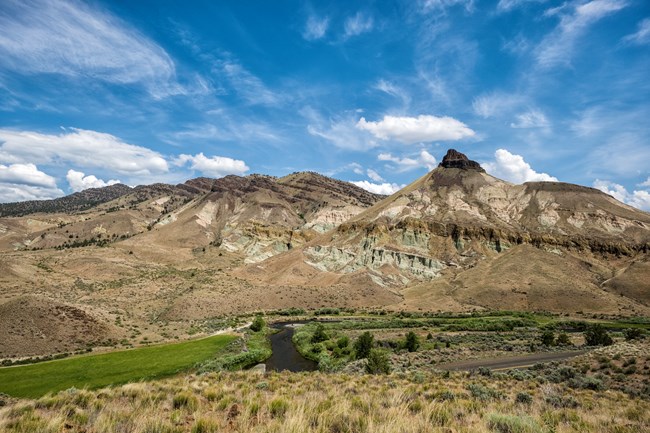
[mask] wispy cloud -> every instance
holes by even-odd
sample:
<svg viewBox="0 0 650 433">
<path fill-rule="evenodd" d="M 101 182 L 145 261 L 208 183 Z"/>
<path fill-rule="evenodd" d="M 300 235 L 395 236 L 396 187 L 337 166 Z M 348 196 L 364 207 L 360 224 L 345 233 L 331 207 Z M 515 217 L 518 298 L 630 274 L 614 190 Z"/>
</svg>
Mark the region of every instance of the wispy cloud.
<svg viewBox="0 0 650 433">
<path fill-rule="evenodd" d="M 383 182 L 384 180 L 383 178 L 379 173 L 372 169 L 368 169 L 367 172 L 367 176 L 372 180 L 376 182 Z"/>
<path fill-rule="evenodd" d="M 626 7 L 628 2 L 622 0 L 594 0 L 587 3 L 579 4 L 571 8 L 567 6 L 557 9 L 552 9 L 546 14 L 551 16 L 560 15 L 560 23 L 541 43 L 537 49 L 537 61 L 541 67 L 547 68 L 570 65 L 573 54 L 582 36 L 587 33 L 590 26 L 602 19 Z M 564 11 L 568 8 L 569 12 Z"/>
<path fill-rule="evenodd" d="M 362 117 L 357 124 L 357 128 L 368 131 L 376 137 L 382 140 L 395 140 L 403 143 L 410 144 L 420 142 L 426 142 L 448 140 L 458 140 L 474 136 L 475 132 L 462 122 L 448 116 L 440 117 L 429 115 L 421 115 L 417 117 L 408 117 L 386 116 L 380 121 L 368 121 Z"/>
<path fill-rule="evenodd" d="M 496 92 L 483 94 L 475 98 L 472 103 L 472 106 L 474 113 L 483 118 L 489 118 L 502 116 L 510 112 L 523 103 L 524 99 L 521 95 Z"/>
<path fill-rule="evenodd" d="M 0 26 L 2 33 L 0 40 L 0 62 L 4 67 L 23 74 L 50 73 L 65 75 L 77 79 L 88 78 L 118 84 L 141 84 L 154 97 L 159 98 L 174 94 L 184 93 L 184 89 L 177 83 L 174 63 L 165 50 L 134 28 L 108 12 L 85 3 L 70 0 L 50 1 L 46 0 L 26 1 L 5 0 L 0 5 Z"/>
<path fill-rule="evenodd" d="M 221 70 L 225 75 L 233 88 L 240 97 L 250 104 L 255 105 L 275 105 L 281 100 L 280 96 L 266 86 L 261 79 L 253 74 L 237 62 L 229 60 L 221 63 Z"/>
<path fill-rule="evenodd" d="M 307 20 L 305 27 L 302 34 L 303 38 L 310 41 L 321 39 L 325 36 L 327 31 L 329 27 L 329 17 L 319 17 L 311 14 Z"/>
<path fill-rule="evenodd" d="M 349 17 L 345 20 L 344 27 L 344 38 L 348 38 L 360 35 L 369 32 L 373 29 L 374 23 L 373 17 L 365 13 L 361 12 L 357 12 L 354 16 Z"/>
<path fill-rule="evenodd" d="M 504 149 L 498 149 L 495 153 L 495 160 L 490 162 L 482 163 L 486 171 L 499 178 L 518 184 L 531 181 L 558 181 L 558 179 L 548 174 L 536 172 L 524 159 L 521 155 L 513 154 Z"/>
<path fill-rule="evenodd" d="M 638 28 L 636 32 L 625 37 L 623 39 L 624 42 L 632 44 L 641 45 L 650 44 L 650 18 L 646 18 L 638 23 Z"/>
<path fill-rule="evenodd" d="M 544 113 L 536 109 L 531 110 L 517 115 L 515 122 L 511 123 L 511 127 L 520 129 L 533 128 L 547 128 L 551 125 L 549 121 Z"/>
<path fill-rule="evenodd" d="M 497 6 L 497 12 L 506 12 L 529 5 L 532 3 L 543 3 L 548 0 L 500 0 Z"/>
<path fill-rule="evenodd" d="M 431 170 L 435 168 L 437 164 L 435 157 L 425 150 L 421 150 L 417 155 L 404 157 L 399 157 L 395 156 L 390 153 L 382 153 L 378 155 L 378 160 L 388 162 L 390 163 L 390 168 L 395 170 L 398 172 L 404 172 L 425 167 L 427 170 Z"/>
</svg>

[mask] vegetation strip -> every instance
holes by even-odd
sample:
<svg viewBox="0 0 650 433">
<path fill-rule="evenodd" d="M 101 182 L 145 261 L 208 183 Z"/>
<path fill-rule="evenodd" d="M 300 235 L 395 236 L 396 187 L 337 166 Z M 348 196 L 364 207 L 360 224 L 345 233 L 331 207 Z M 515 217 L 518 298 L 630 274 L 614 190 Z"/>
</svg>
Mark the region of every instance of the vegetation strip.
<svg viewBox="0 0 650 433">
<path fill-rule="evenodd" d="M 219 335 L 203 339 L 165 345 L 153 346 L 103 354 L 83 356 L 24 366 L 0 368 L 0 392 L 13 396 L 36 398 L 51 392 L 55 392 L 73 387 L 91 389 L 145 379 L 153 379 L 172 375 L 192 367 L 198 363 L 208 360 L 237 337 L 228 335 Z"/>
</svg>

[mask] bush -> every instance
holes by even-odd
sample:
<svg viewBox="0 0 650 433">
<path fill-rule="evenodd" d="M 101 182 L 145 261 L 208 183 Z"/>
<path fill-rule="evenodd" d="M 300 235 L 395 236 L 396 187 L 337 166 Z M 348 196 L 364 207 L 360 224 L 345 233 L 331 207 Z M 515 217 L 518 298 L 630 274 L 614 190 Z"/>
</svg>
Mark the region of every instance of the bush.
<svg viewBox="0 0 650 433">
<path fill-rule="evenodd" d="M 626 340 L 629 341 L 643 338 L 644 334 L 642 329 L 638 328 L 626 328 L 623 332 L 624 335 Z"/>
<path fill-rule="evenodd" d="M 529 394 L 525 392 L 519 392 L 516 396 L 515 401 L 516 403 L 525 404 L 527 405 L 532 403 L 533 399 L 533 397 Z"/>
<path fill-rule="evenodd" d="M 367 358 L 366 372 L 372 374 L 386 374 L 390 373 L 391 369 L 390 361 L 388 355 L 385 351 L 378 349 L 371 349 L 369 354 Z"/>
<path fill-rule="evenodd" d="M 337 341 L 337 344 L 338 348 L 343 349 L 348 347 L 350 343 L 350 341 L 349 337 L 345 336 L 341 336 Z"/>
<path fill-rule="evenodd" d="M 196 410 L 198 405 L 198 401 L 196 397 L 188 393 L 184 392 L 175 395 L 172 400 L 172 405 L 174 409 L 186 408 L 190 410 Z"/>
<path fill-rule="evenodd" d="M 288 409 L 288 402 L 283 399 L 279 398 L 271 401 L 269 406 L 269 410 L 273 418 L 278 418 L 283 417 Z"/>
<path fill-rule="evenodd" d="M 406 337 L 405 344 L 405 348 L 410 352 L 415 352 L 419 348 L 420 344 L 418 336 L 412 331 L 409 331 Z"/>
<path fill-rule="evenodd" d="M 204 419 L 199 419 L 192 428 L 191 433 L 218 433 L 219 427 L 217 423 L 213 421 Z"/>
<path fill-rule="evenodd" d="M 354 344 L 355 358 L 360 359 L 368 358 L 373 345 L 374 339 L 373 335 L 369 332 L 366 331 L 358 337 Z"/>
<path fill-rule="evenodd" d="M 563 332 L 562 332 L 557 336 L 556 343 L 559 346 L 568 346 L 572 345 L 572 344 L 569 337 L 567 333 Z"/>
<path fill-rule="evenodd" d="M 489 428 L 493 431 L 500 433 L 540 433 L 544 432 L 541 426 L 532 418 L 528 416 L 520 416 L 500 414 L 493 413 L 488 415 L 488 419 L 487 423 Z"/>
<path fill-rule="evenodd" d="M 265 326 L 265 322 L 261 315 L 257 315 L 259 316 L 256 316 L 251 325 L 250 328 L 253 332 L 258 332 L 262 330 Z"/>
<path fill-rule="evenodd" d="M 547 346 L 551 346 L 555 345 L 555 339 L 554 332 L 551 330 L 545 330 L 542 334 L 540 338 L 541 344 Z"/>
<path fill-rule="evenodd" d="M 610 345 L 614 342 L 603 326 L 599 324 L 594 324 L 589 326 L 584 333 L 584 335 L 587 346 L 596 346 L 601 345 L 606 346 Z"/>
<path fill-rule="evenodd" d="M 319 343 L 327 340 L 328 338 L 327 334 L 325 332 L 324 327 L 320 322 L 317 326 L 315 331 L 313 335 L 312 334 L 311 342 L 315 344 L 315 343 Z"/>
</svg>

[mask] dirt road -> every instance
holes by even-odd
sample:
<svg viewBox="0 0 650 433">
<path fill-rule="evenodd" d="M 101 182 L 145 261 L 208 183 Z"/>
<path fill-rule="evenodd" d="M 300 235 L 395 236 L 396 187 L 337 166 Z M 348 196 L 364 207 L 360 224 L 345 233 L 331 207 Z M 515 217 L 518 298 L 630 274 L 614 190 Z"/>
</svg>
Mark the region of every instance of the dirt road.
<svg viewBox="0 0 650 433">
<path fill-rule="evenodd" d="M 459 371 L 476 369 L 480 367 L 484 367 L 493 370 L 503 370 L 517 368 L 526 368 L 538 363 L 565 360 L 586 353 L 586 350 L 572 351 L 534 353 L 529 355 L 472 360 L 452 362 L 438 365 L 437 367 L 442 370 Z"/>
</svg>

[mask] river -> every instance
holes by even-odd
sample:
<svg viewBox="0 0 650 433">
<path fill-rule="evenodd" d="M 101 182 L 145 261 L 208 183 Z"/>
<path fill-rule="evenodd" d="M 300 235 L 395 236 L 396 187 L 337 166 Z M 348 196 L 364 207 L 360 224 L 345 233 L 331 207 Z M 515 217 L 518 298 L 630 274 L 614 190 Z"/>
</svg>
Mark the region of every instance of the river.
<svg viewBox="0 0 650 433">
<path fill-rule="evenodd" d="M 298 352 L 293 343 L 292 339 L 294 332 L 294 326 L 301 322 L 282 322 L 269 325 L 275 329 L 279 329 L 280 331 L 270 336 L 272 351 L 272 355 L 265 363 L 268 371 L 281 371 L 285 370 L 293 372 L 308 371 L 316 371 L 318 367 L 316 362 L 305 358 Z"/>
</svg>

